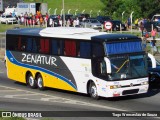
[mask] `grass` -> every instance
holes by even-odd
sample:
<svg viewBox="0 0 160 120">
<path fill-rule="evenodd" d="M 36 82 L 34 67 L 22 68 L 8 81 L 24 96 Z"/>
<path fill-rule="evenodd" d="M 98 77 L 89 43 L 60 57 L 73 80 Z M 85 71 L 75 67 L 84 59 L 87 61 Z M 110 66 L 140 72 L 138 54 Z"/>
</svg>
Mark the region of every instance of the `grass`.
<svg viewBox="0 0 160 120">
<path fill-rule="evenodd" d="M 25 28 L 25 26 L 16 24 L 0 24 L 0 32 L 6 32 L 7 30 L 17 28 L 15 27 Z"/>
<path fill-rule="evenodd" d="M 0 32 L 4 32 L 9 29 L 14 29 L 12 28 L 16 27 L 16 25 L 12 25 L 0 24 Z"/>
<path fill-rule="evenodd" d="M 102 10 L 102 9 L 105 5 L 100 1 L 102 0 L 64 0 L 64 9 L 66 14 L 70 8 L 71 9 L 70 12 L 71 14 L 75 14 L 75 10 L 79 9 L 78 10 L 77 13 L 81 13 L 84 9 L 85 11 L 85 13 L 90 13 L 91 9 L 92 10 L 91 14 L 95 16 L 96 14 L 97 16 L 97 12 L 100 10 Z M 57 14 L 60 14 L 63 7 L 62 8 L 63 4 L 62 6 L 62 0 L 24 0 L 24 2 L 41 2 L 48 3 L 48 9 L 51 8 L 50 13 L 53 14 L 55 9 L 57 8 Z"/>
<path fill-rule="evenodd" d="M 5 24 L 0 24 L 0 32 L 5 32 L 10 29 L 13 29 L 17 27 L 22 28 L 27 28 L 27 26 L 15 24 L 7 24 L 9 25 Z M 39 27 L 39 25 L 35 26 L 38 27 Z"/>
</svg>

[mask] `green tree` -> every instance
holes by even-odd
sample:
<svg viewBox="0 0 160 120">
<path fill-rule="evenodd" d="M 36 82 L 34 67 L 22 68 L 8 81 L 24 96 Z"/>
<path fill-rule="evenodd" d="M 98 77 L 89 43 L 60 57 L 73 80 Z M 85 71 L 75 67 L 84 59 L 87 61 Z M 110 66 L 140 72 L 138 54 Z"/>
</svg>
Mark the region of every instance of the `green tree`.
<svg viewBox="0 0 160 120">
<path fill-rule="evenodd" d="M 112 18 L 117 19 L 121 19 L 122 17 L 122 12 L 125 11 L 124 18 L 125 19 L 127 19 L 130 15 L 132 11 L 134 11 L 133 16 L 134 19 L 139 18 L 151 18 L 152 16 L 160 11 L 160 0 L 100 0 L 104 3 L 105 7 L 104 6 L 103 11 L 106 15 L 110 15 Z"/>
<path fill-rule="evenodd" d="M 143 0 L 143 3 L 141 0 L 139 4 L 141 9 L 141 13 L 144 17 L 149 18 L 151 18 L 154 14 L 159 13 L 160 13 L 160 0 Z"/>
<path fill-rule="evenodd" d="M 111 15 L 116 14 L 117 10 L 118 7 L 122 4 L 122 0 L 101 0 L 104 4 L 106 6 L 102 9 L 105 15 L 113 16 Z"/>
</svg>

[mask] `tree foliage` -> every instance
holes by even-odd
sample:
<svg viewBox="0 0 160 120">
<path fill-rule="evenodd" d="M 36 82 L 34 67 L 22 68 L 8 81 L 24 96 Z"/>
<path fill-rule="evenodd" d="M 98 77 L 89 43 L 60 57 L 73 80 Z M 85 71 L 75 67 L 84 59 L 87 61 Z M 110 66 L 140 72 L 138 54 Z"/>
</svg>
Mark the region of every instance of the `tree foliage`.
<svg viewBox="0 0 160 120">
<path fill-rule="evenodd" d="M 124 17 L 123 15 L 124 19 L 126 19 L 130 16 L 131 12 L 133 12 L 134 10 L 133 17 L 134 19 L 139 18 L 150 18 L 155 14 L 159 12 L 160 14 L 160 0 L 101 0 L 101 1 L 105 6 L 102 11 L 104 15 L 108 15 L 112 17 L 114 19 L 122 19 L 122 14 L 124 11 Z"/>
</svg>

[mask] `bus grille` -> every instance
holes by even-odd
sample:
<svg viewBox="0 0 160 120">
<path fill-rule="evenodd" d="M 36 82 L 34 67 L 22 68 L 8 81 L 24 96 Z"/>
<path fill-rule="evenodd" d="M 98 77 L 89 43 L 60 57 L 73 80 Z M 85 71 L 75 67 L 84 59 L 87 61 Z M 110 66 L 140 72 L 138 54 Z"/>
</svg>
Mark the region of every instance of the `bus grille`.
<svg viewBox="0 0 160 120">
<path fill-rule="evenodd" d="M 139 89 L 133 89 L 131 90 L 124 90 L 122 93 L 122 95 L 125 95 L 138 93 Z"/>
<path fill-rule="evenodd" d="M 120 87 L 124 88 L 127 87 L 131 87 L 131 85 L 125 85 Z M 141 86 L 141 84 L 133 84 L 133 86 Z"/>
</svg>

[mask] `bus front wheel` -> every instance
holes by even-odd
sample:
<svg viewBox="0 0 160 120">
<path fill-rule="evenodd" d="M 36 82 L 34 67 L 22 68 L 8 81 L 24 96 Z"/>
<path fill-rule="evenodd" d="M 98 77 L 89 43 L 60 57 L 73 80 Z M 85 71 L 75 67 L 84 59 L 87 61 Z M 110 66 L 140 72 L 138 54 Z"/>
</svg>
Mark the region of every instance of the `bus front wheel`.
<svg viewBox="0 0 160 120">
<path fill-rule="evenodd" d="M 37 85 L 40 90 L 44 90 L 44 85 L 42 76 L 39 74 L 37 77 Z"/>
<path fill-rule="evenodd" d="M 33 77 L 31 73 L 30 72 L 27 76 L 27 83 L 30 87 L 34 89 L 35 87 L 36 89 L 36 82 Z"/>
<path fill-rule="evenodd" d="M 95 84 L 93 83 L 95 82 L 91 82 L 89 86 L 89 93 L 91 97 L 91 98 L 95 99 L 99 99 L 98 93 L 97 92 L 97 88 Z"/>
</svg>

